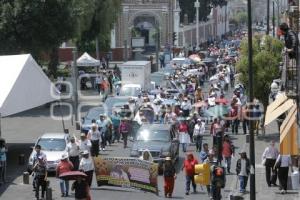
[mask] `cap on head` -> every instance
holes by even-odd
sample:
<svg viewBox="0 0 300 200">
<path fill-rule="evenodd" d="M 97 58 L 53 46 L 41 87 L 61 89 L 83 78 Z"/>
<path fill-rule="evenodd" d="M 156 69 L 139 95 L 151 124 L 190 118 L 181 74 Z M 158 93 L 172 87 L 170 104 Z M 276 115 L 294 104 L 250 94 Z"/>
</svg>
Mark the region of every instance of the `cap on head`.
<svg viewBox="0 0 300 200">
<path fill-rule="evenodd" d="M 64 160 L 68 158 L 68 154 L 63 154 L 61 158 L 61 160 Z"/>
<path fill-rule="evenodd" d="M 39 156 L 38 157 L 39 160 L 43 160 L 44 157 L 41 155 Z"/>
<path fill-rule="evenodd" d="M 171 161 L 171 157 L 167 157 L 166 156 L 165 161 Z"/>
<path fill-rule="evenodd" d="M 84 150 L 82 153 L 82 155 L 88 155 L 89 153 L 89 151 L 88 150 Z"/>
</svg>

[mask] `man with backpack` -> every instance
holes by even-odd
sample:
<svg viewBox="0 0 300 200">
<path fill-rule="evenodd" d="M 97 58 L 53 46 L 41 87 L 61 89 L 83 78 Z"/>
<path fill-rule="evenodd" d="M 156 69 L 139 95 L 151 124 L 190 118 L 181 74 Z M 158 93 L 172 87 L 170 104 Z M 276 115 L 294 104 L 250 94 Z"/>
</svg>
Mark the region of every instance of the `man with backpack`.
<svg viewBox="0 0 300 200">
<path fill-rule="evenodd" d="M 124 149 L 127 148 L 127 140 L 130 129 L 130 126 L 128 122 L 126 117 L 122 119 L 119 127 L 119 131 L 120 135 L 122 135 L 124 145 Z"/>
</svg>

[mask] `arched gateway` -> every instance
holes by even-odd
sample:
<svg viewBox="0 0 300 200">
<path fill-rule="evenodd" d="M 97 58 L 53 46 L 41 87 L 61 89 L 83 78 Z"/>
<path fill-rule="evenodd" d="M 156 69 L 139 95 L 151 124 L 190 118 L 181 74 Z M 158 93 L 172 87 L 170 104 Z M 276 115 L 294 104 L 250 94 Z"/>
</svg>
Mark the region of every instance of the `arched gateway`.
<svg viewBox="0 0 300 200">
<path fill-rule="evenodd" d="M 174 24 L 176 24 L 174 17 L 177 13 L 176 5 L 177 7 L 179 3 L 175 0 L 122 0 L 122 10 L 120 14 L 113 30 L 112 31 L 112 37 L 111 46 L 115 53 L 122 54 L 123 51 L 127 44 L 129 55 L 131 52 L 133 46 L 143 43 L 146 49 L 154 49 L 157 45 L 157 34 L 159 31 L 159 39 L 160 47 L 163 47 L 167 44 L 172 45 L 172 35 L 174 31 Z"/>
</svg>

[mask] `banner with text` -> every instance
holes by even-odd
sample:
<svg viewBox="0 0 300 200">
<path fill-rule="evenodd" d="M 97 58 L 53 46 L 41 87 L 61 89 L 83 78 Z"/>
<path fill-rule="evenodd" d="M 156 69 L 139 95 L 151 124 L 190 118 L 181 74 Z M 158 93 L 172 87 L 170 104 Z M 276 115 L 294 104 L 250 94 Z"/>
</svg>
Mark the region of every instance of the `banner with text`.
<svg viewBox="0 0 300 200">
<path fill-rule="evenodd" d="M 118 158 L 120 157 L 114 158 L 110 157 L 102 158 L 99 156 L 94 158 L 95 170 L 97 182 L 98 186 L 105 186 L 103 185 L 112 186 L 116 186 L 128 188 L 134 188 L 139 189 L 157 194 L 158 194 L 157 182 L 158 170 L 158 164 L 146 161 L 136 158 Z"/>
</svg>

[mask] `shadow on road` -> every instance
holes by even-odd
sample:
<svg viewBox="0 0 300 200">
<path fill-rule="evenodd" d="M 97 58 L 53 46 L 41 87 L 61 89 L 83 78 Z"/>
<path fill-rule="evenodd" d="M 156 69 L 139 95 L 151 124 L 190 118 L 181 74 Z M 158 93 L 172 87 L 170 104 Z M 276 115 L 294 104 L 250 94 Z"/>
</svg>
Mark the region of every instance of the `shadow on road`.
<svg viewBox="0 0 300 200">
<path fill-rule="evenodd" d="M 8 143 L 7 146 L 8 146 L 8 150 L 7 159 L 8 157 L 7 164 L 6 182 L 4 185 L 0 186 L 0 198 L 1 200 L 1 195 L 5 192 L 10 185 L 17 184 L 13 182 L 16 178 L 22 175 L 25 170 L 26 172 L 28 158 L 31 152 L 31 151 L 30 147 L 34 145 L 33 143 L 27 143 L 19 144 L 21 143 L 16 144 L 12 143 Z M 24 156 L 24 164 L 20 165 L 19 155 L 20 155 L 23 154 Z"/>
</svg>

